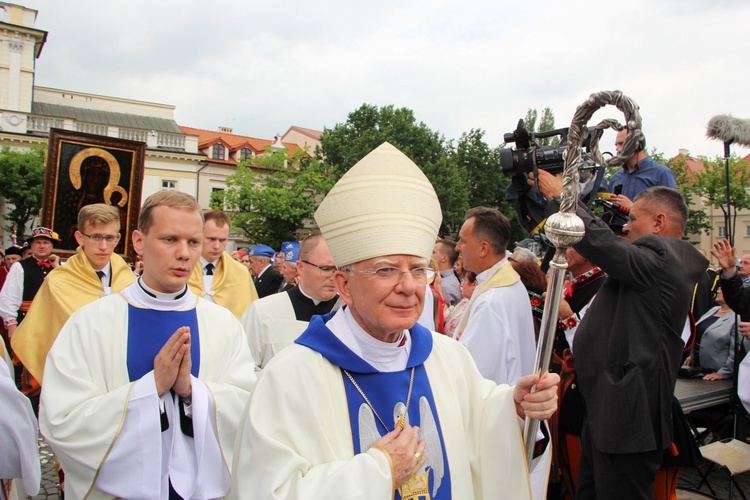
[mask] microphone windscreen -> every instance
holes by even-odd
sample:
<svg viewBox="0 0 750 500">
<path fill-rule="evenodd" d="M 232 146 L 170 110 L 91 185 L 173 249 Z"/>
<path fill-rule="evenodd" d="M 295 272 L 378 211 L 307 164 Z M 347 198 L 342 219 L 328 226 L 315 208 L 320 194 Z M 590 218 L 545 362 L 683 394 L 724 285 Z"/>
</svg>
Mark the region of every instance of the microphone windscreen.
<svg viewBox="0 0 750 500">
<path fill-rule="evenodd" d="M 736 118 L 730 115 L 718 115 L 711 118 L 707 126 L 707 137 L 714 139 L 718 139 L 726 143 L 728 142 L 744 146 L 750 147 L 750 120 Z"/>
</svg>

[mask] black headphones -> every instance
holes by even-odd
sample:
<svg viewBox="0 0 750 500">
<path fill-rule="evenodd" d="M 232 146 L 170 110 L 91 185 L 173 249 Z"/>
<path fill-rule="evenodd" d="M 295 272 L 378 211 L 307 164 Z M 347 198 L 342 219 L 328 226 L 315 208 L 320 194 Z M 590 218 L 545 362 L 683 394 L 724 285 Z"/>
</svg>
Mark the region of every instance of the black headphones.
<svg viewBox="0 0 750 500">
<path fill-rule="evenodd" d="M 635 145 L 635 148 L 634 153 L 637 153 L 646 149 L 646 141 L 645 137 L 640 129 L 635 129 L 640 132 L 640 137 L 637 141 Z M 629 133 L 630 133 L 630 129 L 626 128 L 628 127 L 624 127 L 620 129 L 617 130 L 625 130 Z"/>
<path fill-rule="evenodd" d="M 636 142 L 635 151 L 636 153 L 642 151 L 646 150 L 646 141 L 645 137 L 642 132 L 642 131 L 638 130 L 640 131 L 640 139 Z"/>
</svg>

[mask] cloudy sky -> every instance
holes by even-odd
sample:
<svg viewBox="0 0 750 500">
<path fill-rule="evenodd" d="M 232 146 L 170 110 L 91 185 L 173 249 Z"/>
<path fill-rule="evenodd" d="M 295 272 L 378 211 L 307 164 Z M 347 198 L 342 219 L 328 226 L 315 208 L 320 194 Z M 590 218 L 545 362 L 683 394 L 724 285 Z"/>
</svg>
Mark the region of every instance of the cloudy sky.
<svg viewBox="0 0 750 500">
<path fill-rule="evenodd" d="M 704 138 L 706 124 L 712 116 L 725 113 L 750 120 L 747 20 L 750 16 L 750 3 L 745 0 L 681 0 L 610 2 L 594 1 L 416 0 L 364 2 L 354 0 L 288 1 L 218 0 L 203 2 L 187 0 L 131 0 L 124 2 L 93 0 L 14 0 L 38 11 L 37 28 L 50 32 L 37 66 L 37 85 L 174 105 L 178 124 L 213 130 L 228 125 L 238 134 L 270 138 L 294 125 L 321 130 L 345 121 L 348 114 L 364 103 L 411 108 L 418 119 L 450 140 L 473 128 L 485 129 L 488 144 L 497 146 L 529 108 L 552 107 L 558 128 L 569 125 L 575 109 L 590 93 L 619 89 L 639 103 L 648 144 L 671 157 L 684 147 L 694 155 L 723 155 L 722 143 Z M 590 126 L 607 116 L 622 119 L 622 114 L 611 106 L 595 114 Z M 749 154 L 750 148 L 733 147 L 733 153 Z M 608 149 L 613 141 L 605 136 L 602 144 Z"/>
</svg>

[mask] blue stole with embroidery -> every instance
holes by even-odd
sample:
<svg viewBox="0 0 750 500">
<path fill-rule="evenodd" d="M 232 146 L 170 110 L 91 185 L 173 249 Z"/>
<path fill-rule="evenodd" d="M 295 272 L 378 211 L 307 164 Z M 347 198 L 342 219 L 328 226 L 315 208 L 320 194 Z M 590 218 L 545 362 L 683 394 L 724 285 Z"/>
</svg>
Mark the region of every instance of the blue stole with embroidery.
<svg viewBox="0 0 750 500">
<path fill-rule="evenodd" d="M 191 335 L 191 374 L 197 378 L 200 367 L 200 342 L 196 308 L 185 311 L 160 311 L 149 309 L 144 309 L 128 304 L 127 366 L 130 381 L 135 381 L 154 369 L 154 359 L 164 345 L 177 329 L 183 326 L 189 326 Z"/>
<path fill-rule="evenodd" d="M 414 367 L 414 380 L 408 412 L 408 425 L 420 427 L 420 437 L 427 431 L 428 445 L 425 450 L 429 461 L 410 481 L 411 493 L 405 492 L 403 499 L 438 500 L 451 498 L 451 487 L 450 472 L 439 417 L 424 364 L 432 349 L 433 338 L 430 331 L 418 324 L 410 330 L 412 344 L 409 359 L 405 370 L 396 372 L 379 372 L 344 345 L 324 324 L 336 313 L 331 313 L 323 316 L 313 316 L 309 326 L 295 342 L 308 347 L 320 353 L 335 365 L 341 368 L 347 401 L 354 455 L 368 451 L 361 449 L 360 436 L 369 434 L 373 427 L 381 437 L 394 428 L 394 408 L 399 403 L 406 404 L 409 389 L 412 367 Z M 385 423 L 390 428 L 385 429 L 377 417 L 373 414 L 369 430 L 360 429 L 360 411 L 367 415 L 372 413 L 363 397 L 342 370 L 347 370 Z M 401 493 L 398 489 L 393 498 L 402 500 Z M 420 476 L 428 478 L 428 484 L 422 484 Z M 434 456 L 441 451 L 441 456 Z M 435 464 L 438 459 L 442 464 Z"/>
</svg>

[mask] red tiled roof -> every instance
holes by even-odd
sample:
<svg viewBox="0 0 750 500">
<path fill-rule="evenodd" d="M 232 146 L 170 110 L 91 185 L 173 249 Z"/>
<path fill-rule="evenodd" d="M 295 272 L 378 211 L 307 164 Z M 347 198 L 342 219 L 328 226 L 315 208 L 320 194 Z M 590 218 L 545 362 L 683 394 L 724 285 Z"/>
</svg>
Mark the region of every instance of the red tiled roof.
<svg viewBox="0 0 750 500">
<path fill-rule="evenodd" d="M 198 136 L 198 146 L 201 151 L 211 147 L 216 143 L 220 143 L 229 149 L 231 154 L 246 147 L 252 150 L 255 155 L 264 153 L 267 146 L 271 146 L 274 140 L 262 139 L 218 131 L 212 131 L 184 126 L 179 126 L 184 134 Z M 296 143 L 282 143 L 287 148 L 289 156 L 300 147 Z M 212 162 L 230 164 L 236 164 L 237 162 L 231 158 L 228 160 L 221 160 L 211 159 Z"/>
<path fill-rule="evenodd" d="M 668 161 L 670 168 L 674 169 L 674 164 L 683 160 L 687 168 L 688 183 L 694 183 L 696 179 L 696 174 L 701 172 L 704 170 L 704 166 L 700 158 L 693 157 L 680 152 L 680 153 Z"/>
</svg>

